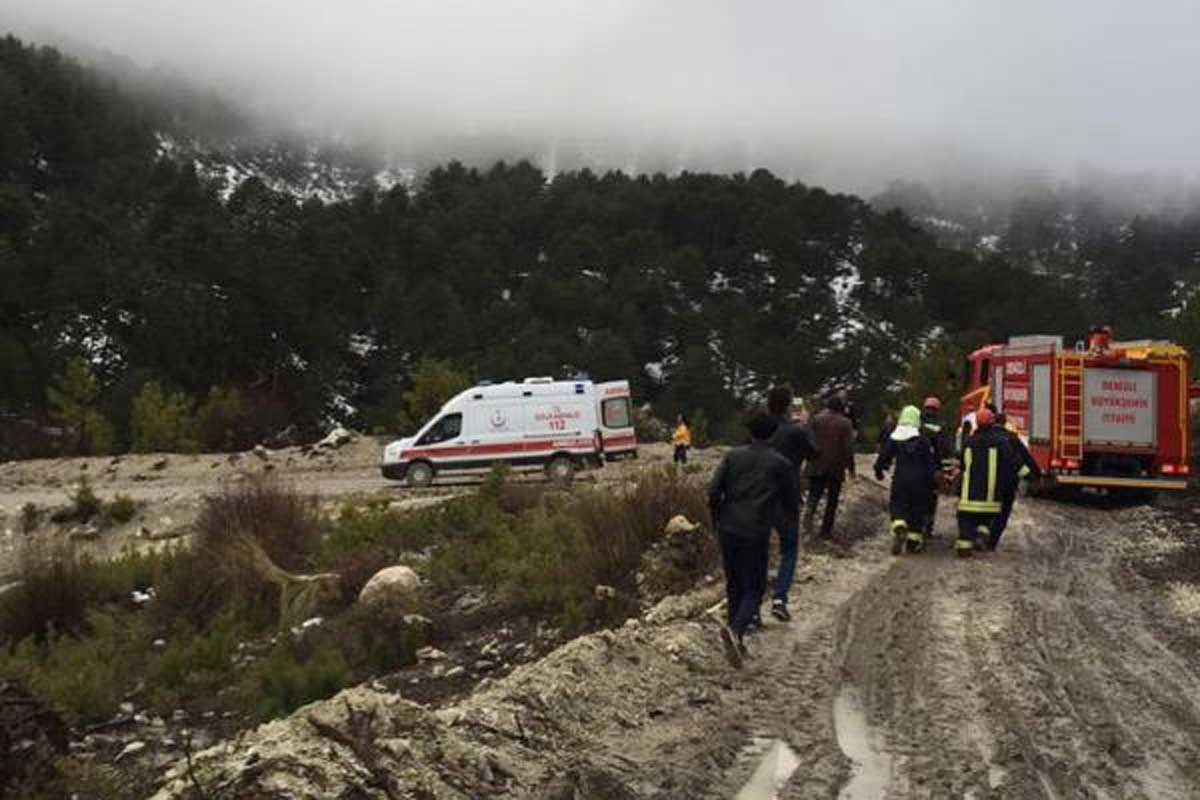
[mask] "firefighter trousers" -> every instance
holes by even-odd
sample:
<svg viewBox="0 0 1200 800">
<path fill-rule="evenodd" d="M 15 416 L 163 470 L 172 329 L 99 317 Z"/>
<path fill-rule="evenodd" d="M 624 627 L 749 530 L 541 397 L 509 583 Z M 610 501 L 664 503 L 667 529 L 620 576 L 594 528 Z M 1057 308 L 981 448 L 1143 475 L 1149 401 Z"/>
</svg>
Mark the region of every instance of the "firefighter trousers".
<svg viewBox="0 0 1200 800">
<path fill-rule="evenodd" d="M 982 547 L 989 544 L 994 520 L 998 513 L 989 513 L 969 512 L 960 510 L 957 515 L 959 534 L 956 544 L 956 549 L 969 552 L 974 549 Z"/>
</svg>

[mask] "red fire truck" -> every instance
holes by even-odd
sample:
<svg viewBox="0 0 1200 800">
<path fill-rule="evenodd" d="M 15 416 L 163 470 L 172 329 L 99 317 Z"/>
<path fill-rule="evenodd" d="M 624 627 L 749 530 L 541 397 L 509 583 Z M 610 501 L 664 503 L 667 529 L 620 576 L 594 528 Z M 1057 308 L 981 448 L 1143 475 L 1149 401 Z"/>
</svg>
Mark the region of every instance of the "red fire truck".
<svg viewBox="0 0 1200 800">
<path fill-rule="evenodd" d="M 1113 342 L 1109 328 L 1095 329 L 1088 340 L 1067 348 L 1059 336 L 1022 336 L 978 349 L 969 356 L 969 391 L 962 399 L 963 420 L 986 403 L 993 403 L 1020 432 L 1050 482 L 1066 486 L 1141 489 L 1185 489 L 1191 474 L 1189 396 L 1195 389 L 1190 386 L 1191 360 L 1186 349 L 1165 341 Z"/>
</svg>

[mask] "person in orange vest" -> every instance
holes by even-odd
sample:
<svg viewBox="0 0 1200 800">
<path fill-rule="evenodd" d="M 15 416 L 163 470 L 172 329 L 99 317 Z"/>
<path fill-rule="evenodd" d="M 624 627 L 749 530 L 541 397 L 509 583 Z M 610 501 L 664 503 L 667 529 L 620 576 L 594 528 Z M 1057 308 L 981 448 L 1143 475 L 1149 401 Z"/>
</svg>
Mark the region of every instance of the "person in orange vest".
<svg viewBox="0 0 1200 800">
<path fill-rule="evenodd" d="M 676 464 L 686 464 L 688 459 L 688 452 L 692 444 L 690 427 L 687 419 L 685 415 L 681 413 L 677 418 L 677 425 L 672 435 L 672 442 L 674 446 L 674 451 L 673 462 Z"/>
</svg>

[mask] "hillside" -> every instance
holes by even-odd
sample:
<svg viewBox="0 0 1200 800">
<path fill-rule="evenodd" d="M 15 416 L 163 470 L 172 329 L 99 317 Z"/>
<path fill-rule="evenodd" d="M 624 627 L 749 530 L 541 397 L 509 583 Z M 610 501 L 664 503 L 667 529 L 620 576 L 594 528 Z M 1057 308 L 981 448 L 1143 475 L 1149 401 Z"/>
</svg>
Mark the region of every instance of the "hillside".
<svg viewBox="0 0 1200 800">
<path fill-rule="evenodd" d="M 901 211 L 880 212 L 859 198 L 782 180 L 763 170 L 733 175 L 564 172 L 550 177 L 526 161 L 478 169 L 451 162 L 422 174 L 383 172 L 333 146 L 240 140 L 218 106 L 206 118 L 201 94 L 181 113 L 157 94 L 87 71 L 56 52 L 7 38 L 0 46 L 0 280 L 6 288 L 0 322 L 0 456 L 126 449 L 134 442 L 131 402 L 152 382 L 166 405 L 221 417 L 215 433 L 194 443 L 204 448 L 245 447 L 289 429 L 289 441 L 312 436 L 332 420 L 393 431 L 420 362 L 435 358 L 474 380 L 584 372 L 600 377 L 628 377 L 660 416 L 700 411 L 714 436 L 728 432 L 739 409 L 772 382 L 787 381 L 809 395 L 838 382 L 851 383 L 869 419 L 898 392 L 927 389 L 903 383 L 912 359 L 932 356 L 936 373 L 955 370 L 961 349 L 1014 332 L 1054 331 L 1076 336 L 1101 317 L 1129 338 L 1195 332 L 1200 306 L 1187 297 L 1195 246 L 1194 226 L 1141 219 L 1124 222 L 1130 232 L 1087 252 L 1088 270 L 1049 269 L 1020 255 L 1016 247 L 954 249 Z M 75 402 L 75 422 L 62 408 L 64 386 Z"/>
</svg>

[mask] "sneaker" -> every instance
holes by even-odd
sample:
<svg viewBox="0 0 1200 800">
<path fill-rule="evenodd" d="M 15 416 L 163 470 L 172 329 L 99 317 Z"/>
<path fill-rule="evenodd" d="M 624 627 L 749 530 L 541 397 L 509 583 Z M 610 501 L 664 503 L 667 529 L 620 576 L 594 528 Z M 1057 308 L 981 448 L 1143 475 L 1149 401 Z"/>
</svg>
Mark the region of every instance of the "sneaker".
<svg viewBox="0 0 1200 800">
<path fill-rule="evenodd" d="M 740 669 L 743 665 L 743 658 L 745 654 L 745 645 L 738 639 L 730 628 L 726 625 L 722 625 L 720 629 L 720 635 L 724 651 L 727 659 L 734 668 Z"/>
<path fill-rule="evenodd" d="M 783 600 L 773 600 L 771 607 L 771 614 L 777 619 L 784 622 L 787 622 L 791 620 L 791 616 L 786 604 Z"/>
</svg>

